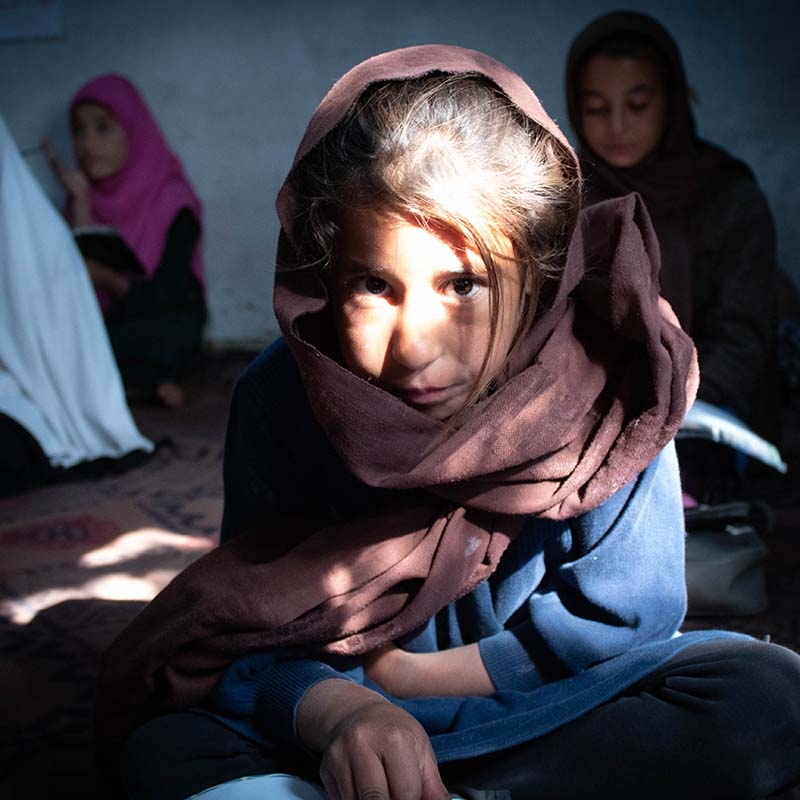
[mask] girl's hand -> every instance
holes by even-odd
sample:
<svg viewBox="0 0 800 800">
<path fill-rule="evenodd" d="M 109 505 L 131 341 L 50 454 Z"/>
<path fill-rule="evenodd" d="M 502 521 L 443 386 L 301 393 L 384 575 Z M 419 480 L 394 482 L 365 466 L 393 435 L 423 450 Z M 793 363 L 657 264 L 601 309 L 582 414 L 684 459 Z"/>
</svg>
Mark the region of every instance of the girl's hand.
<svg viewBox="0 0 800 800">
<path fill-rule="evenodd" d="M 92 223 L 90 184 L 86 175 L 80 169 L 70 169 L 59 159 L 49 140 L 45 139 L 42 142 L 42 148 L 51 168 L 67 194 L 66 213 L 69 224 L 73 227 L 88 225 Z"/>
<path fill-rule="evenodd" d="M 422 727 L 411 715 L 365 687 L 338 679 L 330 679 L 318 683 L 309 690 L 301 702 L 297 714 L 297 731 L 302 741 L 312 750 L 322 754 L 320 777 L 326 790 L 333 800 L 445 800 L 449 795 L 439 775 L 438 768 L 427 734 Z"/>
<path fill-rule="evenodd" d="M 42 149 L 52 170 L 71 199 L 76 200 L 88 199 L 90 195 L 90 186 L 89 181 L 85 174 L 79 169 L 71 169 L 61 161 L 48 139 L 43 139 L 42 144 Z"/>
<path fill-rule="evenodd" d="M 125 297 L 129 292 L 131 285 L 131 279 L 124 275 L 117 272 L 103 263 L 91 258 L 85 260 L 90 277 L 95 288 L 104 290 L 113 296 L 119 298 Z"/>
</svg>

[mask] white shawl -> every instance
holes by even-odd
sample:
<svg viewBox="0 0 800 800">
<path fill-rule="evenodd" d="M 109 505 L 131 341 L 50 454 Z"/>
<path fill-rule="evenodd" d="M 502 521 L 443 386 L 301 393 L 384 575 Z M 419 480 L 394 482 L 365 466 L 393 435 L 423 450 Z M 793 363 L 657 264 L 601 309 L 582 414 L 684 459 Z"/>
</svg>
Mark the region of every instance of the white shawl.
<svg viewBox="0 0 800 800">
<path fill-rule="evenodd" d="M 154 444 L 140 434 L 127 407 L 123 389 L 94 290 L 71 232 L 23 160 L 3 120 L 0 115 L 0 411 L 16 420 L 36 438 L 53 466 L 66 467 L 101 457 L 119 457 L 135 449 L 151 451 Z"/>
</svg>

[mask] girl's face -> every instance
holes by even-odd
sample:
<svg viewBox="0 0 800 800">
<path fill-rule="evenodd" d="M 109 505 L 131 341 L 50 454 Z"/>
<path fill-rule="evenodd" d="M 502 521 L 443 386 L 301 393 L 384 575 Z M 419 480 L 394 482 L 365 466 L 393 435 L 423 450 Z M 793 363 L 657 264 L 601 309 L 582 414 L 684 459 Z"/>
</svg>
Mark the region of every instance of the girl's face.
<svg viewBox="0 0 800 800">
<path fill-rule="evenodd" d="M 331 295 L 338 338 L 347 366 L 356 374 L 402 399 L 409 405 L 434 418 L 444 420 L 460 410 L 479 377 L 488 346 L 491 322 L 487 271 L 478 254 L 463 247 L 452 235 L 423 228 L 401 217 L 369 210 L 349 210 L 342 216 L 332 280 Z M 485 375 L 490 378 L 499 372 L 513 341 L 521 313 L 521 287 L 508 238 L 496 243 L 500 300 L 495 341 Z"/>
<path fill-rule="evenodd" d="M 74 110 L 72 116 L 72 136 L 76 159 L 80 168 L 92 182 L 112 176 L 122 168 L 127 157 L 128 147 L 126 132 L 111 111 L 103 105 L 88 102 L 79 104 Z"/>
<path fill-rule="evenodd" d="M 597 54 L 589 59 L 581 72 L 579 80 L 579 98 L 583 135 L 590 148 L 600 157 L 614 167 L 630 167 L 640 162 L 657 148 L 664 134 L 666 105 L 665 89 L 656 65 L 644 59 Z"/>
</svg>

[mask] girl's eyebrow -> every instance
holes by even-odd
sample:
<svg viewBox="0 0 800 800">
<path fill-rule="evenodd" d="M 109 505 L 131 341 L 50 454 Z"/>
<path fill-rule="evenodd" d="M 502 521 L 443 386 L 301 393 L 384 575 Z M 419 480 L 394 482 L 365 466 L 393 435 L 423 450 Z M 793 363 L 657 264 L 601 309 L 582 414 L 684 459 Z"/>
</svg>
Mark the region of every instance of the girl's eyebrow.
<svg viewBox="0 0 800 800">
<path fill-rule="evenodd" d="M 470 265 L 465 265 L 464 269 L 460 270 L 448 270 L 437 273 L 437 279 L 482 278 L 486 277 L 487 273 L 486 270 L 476 270 Z"/>
<path fill-rule="evenodd" d="M 363 267 L 357 264 L 344 265 L 339 274 L 346 279 L 350 279 L 362 277 L 375 277 L 388 281 L 395 274 L 390 270 L 379 267 Z M 486 279 L 488 273 L 484 270 L 477 270 L 468 264 L 462 269 L 447 269 L 436 272 L 432 278 L 437 282 L 445 282 L 450 280 L 467 279 Z"/>
<path fill-rule="evenodd" d="M 336 266 L 337 270 L 351 274 L 369 273 L 374 274 L 385 274 L 389 272 L 387 268 L 381 265 L 362 261 L 348 256 L 343 256 L 337 260 Z"/>
<path fill-rule="evenodd" d="M 349 276 L 369 275 L 379 277 L 384 277 L 392 275 L 392 270 L 379 264 L 370 264 L 350 257 L 346 257 L 338 261 L 336 267 L 337 273 Z M 485 277 L 487 273 L 486 269 L 479 268 L 467 261 L 462 264 L 462 269 L 447 269 L 436 272 L 435 276 L 437 280 L 446 279 L 454 279 L 468 277 Z"/>
<path fill-rule="evenodd" d="M 651 93 L 655 91 L 654 85 L 646 82 L 643 82 L 625 90 L 626 94 L 645 92 Z M 580 95 L 587 98 L 598 98 L 605 99 L 605 95 L 600 91 L 589 89 L 580 89 Z"/>
<path fill-rule="evenodd" d="M 643 82 L 631 88 L 626 90 L 626 94 L 629 94 L 643 92 L 652 93 L 655 91 L 655 87 L 649 83 Z"/>
</svg>

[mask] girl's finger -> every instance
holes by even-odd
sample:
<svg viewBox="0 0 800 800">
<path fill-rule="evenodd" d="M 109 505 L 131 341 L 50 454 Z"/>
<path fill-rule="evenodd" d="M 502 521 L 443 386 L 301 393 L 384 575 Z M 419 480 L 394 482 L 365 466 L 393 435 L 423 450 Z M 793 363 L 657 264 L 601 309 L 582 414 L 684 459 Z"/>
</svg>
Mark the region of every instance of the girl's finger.
<svg viewBox="0 0 800 800">
<path fill-rule="evenodd" d="M 383 760 L 383 769 L 386 777 L 388 788 L 388 796 L 393 800 L 420 800 L 424 797 L 423 793 L 423 778 L 420 767 L 419 761 L 415 754 L 411 754 L 406 758 L 396 751 L 392 751 Z"/>
<path fill-rule="evenodd" d="M 345 800 L 340 788 L 335 774 L 329 768 L 324 758 L 320 767 L 319 776 L 324 789 L 329 796 L 331 800 Z"/>
<path fill-rule="evenodd" d="M 334 777 L 329 773 L 324 773 L 320 770 L 320 779 L 324 789 L 330 800 L 344 800 L 337 783 Z"/>
<path fill-rule="evenodd" d="M 429 759 L 423 762 L 422 767 L 421 784 L 421 800 L 448 800 L 451 796 L 445 785 L 442 781 L 435 758 L 431 752 Z"/>
<path fill-rule="evenodd" d="M 394 800 L 395 795 L 390 793 L 385 770 L 383 762 L 374 753 L 370 754 L 353 762 L 352 767 L 352 786 L 350 795 L 344 795 L 342 800 Z M 397 795 L 398 800 L 408 795 Z"/>
<path fill-rule="evenodd" d="M 53 165 L 60 164 L 59 160 L 49 140 L 45 138 L 42 141 L 42 149 L 48 161 Z"/>
</svg>

